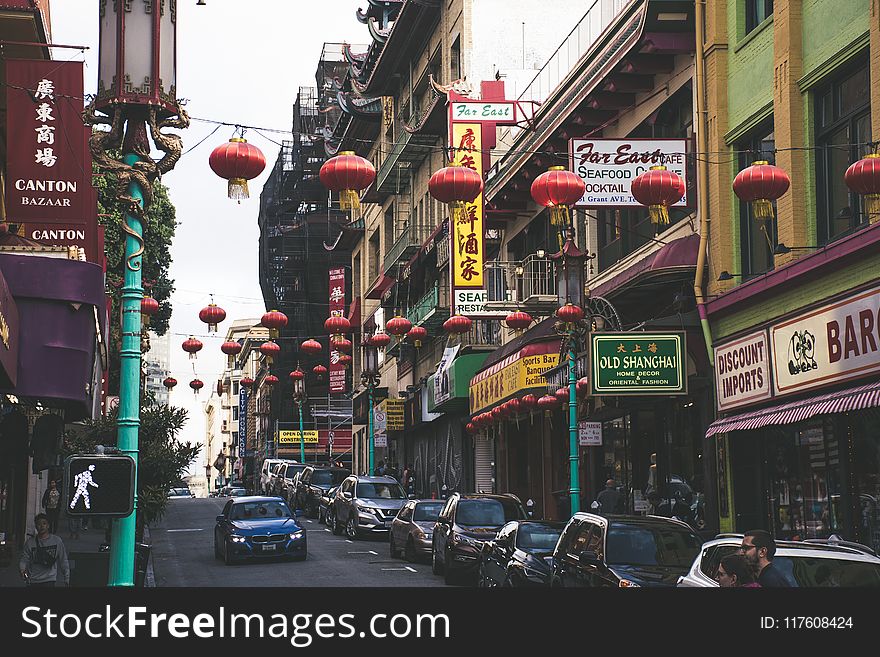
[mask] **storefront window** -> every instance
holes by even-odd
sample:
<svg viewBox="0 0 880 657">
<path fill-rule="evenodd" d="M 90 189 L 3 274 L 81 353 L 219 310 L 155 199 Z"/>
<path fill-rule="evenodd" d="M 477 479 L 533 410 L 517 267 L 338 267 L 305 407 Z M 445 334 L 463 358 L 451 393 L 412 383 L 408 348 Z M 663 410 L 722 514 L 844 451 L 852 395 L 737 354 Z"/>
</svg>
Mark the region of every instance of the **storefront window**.
<svg viewBox="0 0 880 657">
<path fill-rule="evenodd" d="M 851 458 L 850 480 L 853 486 L 852 497 L 850 504 L 855 519 L 853 537 L 856 541 L 872 547 L 876 551 L 880 551 L 880 430 L 880 409 L 871 410 L 849 415 L 852 421 L 847 424 L 847 441 Z"/>
</svg>

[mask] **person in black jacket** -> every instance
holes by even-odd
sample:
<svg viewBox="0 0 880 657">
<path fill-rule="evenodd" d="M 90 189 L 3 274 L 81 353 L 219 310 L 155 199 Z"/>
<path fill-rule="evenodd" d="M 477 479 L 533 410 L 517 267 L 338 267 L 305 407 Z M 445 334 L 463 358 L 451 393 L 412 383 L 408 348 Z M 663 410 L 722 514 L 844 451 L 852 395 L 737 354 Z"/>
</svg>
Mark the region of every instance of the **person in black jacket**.
<svg viewBox="0 0 880 657">
<path fill-rule="evenodd" d="M 750 530 L 745 533 L 741 544 L 740 551 L 746 558 L 756 575 L 758 582 L 762 588 L 773 587 L 791 587 L 790 583 L 780 571 L 774 567 L 772 562 L 776 549 L 775 542 L 770 533 L 764 530 Z"/>
<path fill-rule="evenodd" d="M 609 478 L 606 482 L 606 488 L 601 491 L 596 498 L 600 506 L 600 514 L 607 515 L 622 512 L 622 498 L 620 493 L 617 489 L 615 480 Z"/>
</svg>

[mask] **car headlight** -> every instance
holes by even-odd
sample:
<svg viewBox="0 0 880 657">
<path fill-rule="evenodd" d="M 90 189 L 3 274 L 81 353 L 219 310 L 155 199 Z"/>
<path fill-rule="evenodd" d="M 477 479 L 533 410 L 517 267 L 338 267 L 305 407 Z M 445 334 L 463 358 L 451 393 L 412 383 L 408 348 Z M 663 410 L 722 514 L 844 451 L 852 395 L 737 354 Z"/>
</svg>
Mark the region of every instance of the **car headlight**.
<svg viewBox="0 0 880 657">
<path fill-rule="evenodd" d="M 640 587 L 640 585 L 635 582 L 625 579 L 621 579 L 619 582 L 618 587 L 623 588 Z"/>
<path fill-rule="evenodd" d="M 458 535 L 453 535 L 453 544 L 462 545 L 473 547 L 477 549 L 481 549 L 481 542 L 475 539 L 469 537 Z"/>
<path fill-rule="evenodd" d="M 358 506 L 358 510 L 361 512 L 376 515 L 378 514 L 378 510 L 374 508 L 367 506 Z"/>
<path fill-rule="evenodd" d="M 234 534 L 230 536 L 231 541 L 235 543 L 243 543 L 247 540 L 245 536 L 237 535 Z"/>
<path fill-rule="evenodd" d="M 303 530 L 298 530 L 300 531 L 293 532 L 289 534 L 290 539 L 293 540 L 300 539 L 304 537 L 305 535 L 305 531 Z"/>
</svg>

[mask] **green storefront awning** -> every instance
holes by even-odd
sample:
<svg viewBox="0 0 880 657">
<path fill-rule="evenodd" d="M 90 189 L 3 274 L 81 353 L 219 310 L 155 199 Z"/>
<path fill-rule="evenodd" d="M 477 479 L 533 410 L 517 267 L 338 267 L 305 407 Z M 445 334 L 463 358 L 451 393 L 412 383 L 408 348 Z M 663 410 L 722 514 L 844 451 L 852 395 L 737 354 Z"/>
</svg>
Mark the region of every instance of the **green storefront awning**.
<svg viewBox="0 0 880 657">
<path fill-rule="evenodd" d="M 432 374 L 428 379 L 428 411 L 448 413 L 462 410 L 467 411 L 469 407 L 469 385 L 471 380 L 482 366 L 489 353 L 474 353 L 459 356 L 454 360 L 448 370 L 448 380 L 446 385 L 442 385 L 442 390 L 435 390 L 435 386 L 441 386 L 442 382 L 438 380 L 439 373 Z"/>
</svg>

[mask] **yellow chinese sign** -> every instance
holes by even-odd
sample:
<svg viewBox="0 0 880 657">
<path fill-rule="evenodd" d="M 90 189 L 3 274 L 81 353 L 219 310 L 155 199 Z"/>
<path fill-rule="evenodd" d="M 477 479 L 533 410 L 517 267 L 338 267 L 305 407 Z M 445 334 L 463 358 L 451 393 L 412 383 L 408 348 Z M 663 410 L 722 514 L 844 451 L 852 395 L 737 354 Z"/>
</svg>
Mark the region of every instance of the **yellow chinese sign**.
<svg viewBox="0 0 880 657">
<path fill-rule="evenodd" d="M 386 414 L 386 429 L 389 431 L 401 431 L 405 429 L 404 416 L 404 400 L 390 398 L 382 400 L 378 406 L 380 410 Z"/>
<path fill-rule="evenodd" d="M 472 202 L 464 204 L 463 208 L 456 210 L 450 218 L 451 224 L 450 234 L 452 254 L 453 284 L 454 288 L 482 288 L 484 284 L 484 216 L 484 198 L 482 193 Z M 482 176 L 483 170 L 482 142 L 481 127 L 479 123 L 452 123 L 452 134 L 453 164 L 467 167 L 476 171 Z"/>
<path fill-rule="evenodd" d="M 556 366 L 559 360 L 559 353 L 550 353 L 521 356 L 518 351 L 513 360 L 506 359 L 500 363 L 499 369 L 492 368 L 473 377 L 469 388 L 470 412 L 474 414 L 495 405 L 500 401 L 520 391 L 545 385 L 544 372 Z"/>
<path fill-rule="evenodd" d="M 297 430 L 279 430 L 278 434 L 279 440 L 279 444 L 300 444 L 300 432 Z M 305 430 L 303 443 L 307 444 L 311 443 L 318 444 L 318 430 Z"/>
</svg>

